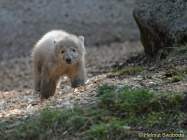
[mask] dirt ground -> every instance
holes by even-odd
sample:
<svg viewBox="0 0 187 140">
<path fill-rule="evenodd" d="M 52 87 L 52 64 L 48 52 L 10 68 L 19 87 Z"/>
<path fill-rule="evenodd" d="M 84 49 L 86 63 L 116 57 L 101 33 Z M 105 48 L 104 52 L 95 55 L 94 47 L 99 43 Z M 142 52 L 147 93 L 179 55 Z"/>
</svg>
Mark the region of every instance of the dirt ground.
<svg viewBox="0 0 187 140">
<path fill-rule="evenodd" d="M 142 64 L 142 67 L 144 67 L 144 71 L 138 74 L 134 75 L 124 76 L 121 77 L 111 76 L 110 70 L 116 65 L 119 66 L 124 65 L 124 67 L 130 65 L 140 65 L 142 61 L 140 56 L 140 58 L 134 62 L 127 61 L 130 57 L 135 56 L 142 53 L 143 49 L 140 42 L 126 42 L 122 43 L 113 43 L 108 46 L 96 47 L 87 48 L 87 67 L 89 80 L 85 86 L 74 89 L 71 88 L 68 79 L 62 79 L 58 86 L 55 96 L 45 101 L 41 102 L 38 95 L 32 93 L 32 87 L 31 62 L 30 56 L 24 57 L 19 56 L 11 59 L 5 60 L 5 59 L 0 61 L 0 77 L 1 81 L 0 86 L 0 117 L 2 121 L 11 121 L 17 119 L 22 119 L 27 117 L 33 114 L 39 110 L 47 106 L 50 107 L 66 107 L 70 108 L 74 106 L 74 104 L 86 105 L 95 103 L 95 99 L 96 91 L 98 86 L 104 84 L 110 84 L 127 85 L 137 87 L 142 87 L 162 91 L 183 92 L 187 92 L 187 79 L 185 76 L 184 79 L 177 82 L 169 82 L 165 80 L 167 71 L 170 67 L 182 68 L 187 66 L 187 61 L 186 56 L 176 59 L 174 63 L 172 58 L 158 65 L 154 64 L 146 65 Z M 13 124 L 11 127 L 18 125 L 19 121 L 16 121 L 18 124 Z"/>
</svg>

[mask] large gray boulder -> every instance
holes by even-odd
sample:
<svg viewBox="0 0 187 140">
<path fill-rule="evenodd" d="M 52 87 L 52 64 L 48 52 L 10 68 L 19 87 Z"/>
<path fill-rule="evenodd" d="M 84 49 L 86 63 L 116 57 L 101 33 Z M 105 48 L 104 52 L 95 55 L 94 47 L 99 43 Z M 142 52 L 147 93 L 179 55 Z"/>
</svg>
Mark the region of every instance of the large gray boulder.
<svg viewBox="0 0 187 140">
<path fill-rule="evenodd" d="M 77 34 L 81 34 L 85 36 L 87 46 L 113 42 L 113 41 L 138 40 L 138 30 L 132 16 L 132 12 L 134 5 L 135 0 L 72 0 L 0 0 L 0 51 L 1 53 L 0 58 L 3 54 L 2 51 L 6 50 L 10 51 L 9 56 L 13 55 L 22 54 L 21 52 L 28 52 L 32 47 L 35 42 L 45 33 L 50 30 L 55 29 L 64 29 L 72 33 Z"/>
<path fill-rule="evenodd" d="M 133 12 L 134 17 L 140 30 L 142 44 L 143 44 L 145 51 L 146 54 L 151 57 L 156 56 L 162 52 L 168 52 L 166 51 L 170 49 L 168 48 L 179 46 L 187 42 L 187 0 L 137 0 L 137 4 Z"/>
</svg>

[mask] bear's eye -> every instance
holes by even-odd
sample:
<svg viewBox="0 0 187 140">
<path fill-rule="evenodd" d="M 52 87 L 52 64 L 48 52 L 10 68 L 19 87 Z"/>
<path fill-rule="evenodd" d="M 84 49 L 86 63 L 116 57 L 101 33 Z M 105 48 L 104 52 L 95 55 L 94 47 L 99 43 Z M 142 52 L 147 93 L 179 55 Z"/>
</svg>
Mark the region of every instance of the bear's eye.
<svg viewBox="0 0 187 140">
<path fill-rule="evenodd" d="M 71 50 L 74 52 L 77 50 L 73 49 Z"/>
<path fill-rule="evenodd" d="M 62 55 L 64 52 L 64 50 L 61 50 Z"/>
</svg>

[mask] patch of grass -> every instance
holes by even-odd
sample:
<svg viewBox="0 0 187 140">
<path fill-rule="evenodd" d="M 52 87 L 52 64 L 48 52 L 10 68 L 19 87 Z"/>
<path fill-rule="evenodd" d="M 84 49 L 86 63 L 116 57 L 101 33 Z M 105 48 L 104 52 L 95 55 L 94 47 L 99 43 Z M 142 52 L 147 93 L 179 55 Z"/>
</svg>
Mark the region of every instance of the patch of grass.
<svg viewBox="0 0 187 140">
<path fill-rule="evenodd" d="M 178 75 L 177 76 L 173 76 L 170 80 L 172 82 L 178 82 L 184 79 L 183 78 L 183 77 Z"/>
<path fill-rule="evenodd" d="M 185 114 L 180 111 L 181 105 L 183 99 L 183 95 L 178 93 L 155 93 L 146 89 L 136 89 L 129 87 L 121 87 L 104 85 L 98 88 L 98 105 L 94 106 L 70 109 L 44 109 L 38 117 L 29 119 L 22 124 L 17 127 L 13 131 L 6 133 L 6 138 L 2 139 L 15 140 L 19 139 L 22 140 L 40 140 L 63 139 L 68 140 L 72 139 L 83 140 L 95 140 L 99 139 L 106 140 L 113 140 L 138 139 L 138 133 L 143 130 L 151 130 L 152 132 L 156 132 L 159 130 L 169 131 L 171 130 L 179 132 L 181 129 L 180 124 L 183 120 Z"/>
<path fill-rule="evenodd" d="M 187 54 L 187 43 L 186 45 L 177 47 L 173 49 L 172 53 L 170 54 L 173 55 L 183 55 Z"/>
<path fill-rule="evenodd" d="M 121 112 L 132 113 L 138 113 L 144 111 L 149 101 L 153 98 L 153 94 L 152 94 L 146 90 L 142 89 L 132 89 L 127 87 L 119 88 L 119 89 L 115 87 L 110 88 L 112 87 L 105 85 L 104 86 L 100 88 L 98 92 L 99 92 L 100 103 L 99 105 L 112 111 L 115 111 L 117 108 L 117 111 Z"/>
<path fill-rule="evenodd" d="M 178 69 L 174 68 L 172 68 L 166 72 L 165 76 L 168 80 L 170 82 L 178 82 L 184 79 L 187 74 L 187 68 Z"/>
<path fill-rule="evenodd" d="M 100 101 L 99 103 L 100 107 L 110 110 L 112 115 L 122 118 L 124 122 L 131 126 L 140 126 L 144 128 L 159 129 L 164 127 L 165 129 L 169 126 L 174 128 L 175 126 L 180 127 L 180 126 L 176 124 L 180 121 L 181 121 L 181 117 L 183 113 L 180 112 L 181 105 L 183 100 L 183 96 L 181 94 L 175 93 L 154 93 L 148 90 L 144 89 L 134 89 L 127 87 L 117 88 L 119 87 L 113 88 L 115 87 L 111 88 L 110 86 L 105 85 L 99 89 L 99 95 Z M 165 121 L 161 121 L 161 119 L 163 120 Z"/>
<path fill-rule="evenodd" d="M 83 113 L 83 111 L 79 109 L 75 108 L 77 109 L 69 110 L 62 110 L 56 109 L 58 110 L 47 109 L 43 110 L 37 118 L 28 120 L 22 125 L 17 129 L 13 135 L 14 137 L 8 138 L 11 139 L 28 139 L 26 140 L 39 139 L 48 140 L 56 138 L 57 139 L 63 136 L 64 137 L 66 137 L 68 135 L 74 135 L 72 134 L 76 131 L 79 132 L 79 131 L 84 125 L 87 120 L 87 118 L 82 115 Z"/>
<path fill-rule="evenodd" d="M 149 110 L 153 111 L 169 109 L 169 108 L 176 107 L 175 109 L 179 109 L 180 102 L 182 101 L 183 97 L 181 94 L 177 93 L 155 93 L 147 89 L 136 88 L 126 87 L 117 87 L 113 86 L 103 85 L 98 90 L 98 95 L 97 95 L 100 99 L 100 106 L 104 107 L 105 108 L 110 108 L 111 111 L 113 108 L 119 110 L 120 108 L 123 112 L 124 109 L 125 111 L 138 113 L 144 111 L 145 113 L 146 109 L 148 112 Z"/>
<path fill-rule="evenodd" d="M 45 109 L 41 112 L 39 116 L 35 118 L 31 118 L 27 120 L 20 125 L 15 129 L 9 133 L 4 133 L 4 136 L 2 140 L 7 140 L 5 139 L 12 140 L 34 140 L 41 140 L 62 139 L 72 139 L 76 138 L 82 140 L 83 135 L 80 135 L 81 133 L 84 134 L 83 132 L 87 131 L 92 125 L 98 124 L 102 122 L 107 122 L 114 119 L 114 117 L 110 116 L 108 111 L 106 110 L 96 108 L 92 107 L 88 108 L 82 108 L 76 107 L 78 108 L 70 109 Z"/>
<path fill-rule="evenodd" d="M 99 139 L 104 140 L 121 140 L 133 138 L 137 137 L 137 133 L 130 130 L 130 127 L 126 126 L 124 122 L 122 121 L 117 120 L 113 120 L 108 123 L 104 123 L 96 124 L 92 126 L 91 127 L 87 132 L 86 130 L 85 137 L 86 135 L 85 139 L 94 140 L 101 140 Z"/>
<path fill-rule="evenodd" d="M 145 69 L 143 67 L 139 66 L 130 66 L 122 68 L 117 68 L 113 70 L 112 71 L 112 75 L 115 76 L 120 76 L 133 75 L 137 74 L 143 71 Z"/>
</svg>

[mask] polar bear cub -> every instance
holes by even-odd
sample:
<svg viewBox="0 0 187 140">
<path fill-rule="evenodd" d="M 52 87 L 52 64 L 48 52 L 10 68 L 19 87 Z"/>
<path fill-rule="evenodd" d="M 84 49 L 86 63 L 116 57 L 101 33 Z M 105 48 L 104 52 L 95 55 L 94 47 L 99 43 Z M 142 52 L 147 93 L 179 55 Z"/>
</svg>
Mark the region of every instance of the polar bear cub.
<svg viewBox="0 0 187 140">
<path fill-rule="evenodd" d="M 86 74 L 85 61 L 85 53 L 86 53 L 84 45 L 84 37 L 82 36 L 77 36 L 66 32 L 62 30 L 54 30 L 47 33 L 37 42 L 32 51 L 33 74 L 34 82 L 34 88 L 35 92 L 39 92 L 41 98 L 49 98 L 49 97 L 54 95 L 56 88 L 57 83 L 60 77 L 62 76 L 66 76 L 70 78 L 72 87 L 77 87 L 84 84 L 87 78 Z"/>
</svg>

